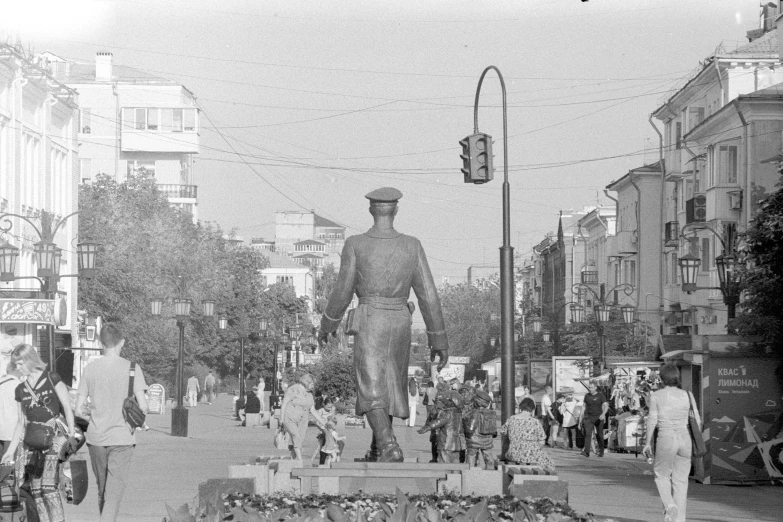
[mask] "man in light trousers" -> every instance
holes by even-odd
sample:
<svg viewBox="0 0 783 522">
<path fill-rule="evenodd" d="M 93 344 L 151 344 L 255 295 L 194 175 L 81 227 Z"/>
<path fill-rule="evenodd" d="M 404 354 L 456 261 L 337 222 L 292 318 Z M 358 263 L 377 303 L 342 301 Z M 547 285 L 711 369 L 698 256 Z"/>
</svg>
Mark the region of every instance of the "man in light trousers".
<svg viewBox="0 0 783 522">
<path fill-rule="evenodd" d="M 118 327 L 111 323 L 103 324 L 99 337 L 105 355 L 86 366 L 79 386 L 75 411 L 80 412 L 89 398 L 90 423 L 86 436 L 92 468 L 97 482 L 98 504 L 101 522 L 113 522 L 117 517 L 127 481 L 127 476 L 133 451 L 136 443 L 135 432 L 124 420 L 122 409 L 124 400 L 128 394 L 131 362 L 119 356 L 126 340 Z M 147 412 L 148 406 L 144 392 L 147 387 L 141 368 L 136 364 L 134 372 L 133 393 L 142 411 Z"/>
</svg>

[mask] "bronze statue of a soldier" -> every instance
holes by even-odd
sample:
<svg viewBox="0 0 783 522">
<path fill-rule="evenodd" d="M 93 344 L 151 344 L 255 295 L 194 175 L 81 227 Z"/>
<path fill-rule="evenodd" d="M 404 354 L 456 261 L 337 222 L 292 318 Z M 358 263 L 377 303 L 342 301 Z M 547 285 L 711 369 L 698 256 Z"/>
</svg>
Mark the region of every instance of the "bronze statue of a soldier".
<svg viewBox="0 0 783 522">
<path fill-rule="evenodd" d="M 339 274 L 320 324 L 319 342 L 326 343 L 329 333 L 335 332 L 355 293 L 359 299 L 358 307 L 349 313 L 345 330 L 354 336 L 354 360 L 357 391 L 356 414 L 366 416 L 374 434 L 369 458 L 383 462 L 403 462 L 403 455 L 394 435 L 391 421 L 393 416 L 405 419 L 409 416 L 407 383 L 413 303 L 408 303 L 411 289 L 415 292 L 426 327 L 432 360 L 439 355 L 438 368 L 442 369 L 448 358 L 448 345 L 439 297 L 421 244 L 415 237 L 404 235 L 394 229 L 393 222 L 398 209 L 397 202 L 402 196 L 400 190 L 386 187 L 371 192 L 365 196 L 370 200 L 370 211 L 375 223 L 366 233 L 349 237 L 343 249 Z"/>
</svg>

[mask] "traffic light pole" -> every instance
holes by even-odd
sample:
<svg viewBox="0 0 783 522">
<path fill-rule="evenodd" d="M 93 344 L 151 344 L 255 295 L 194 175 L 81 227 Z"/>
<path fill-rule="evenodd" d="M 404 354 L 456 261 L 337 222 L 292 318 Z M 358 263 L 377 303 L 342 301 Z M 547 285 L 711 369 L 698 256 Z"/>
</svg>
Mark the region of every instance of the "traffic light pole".
<svg viewBox="0 0 783 522">
<path fill-rule="evenodd" d="M 481 87 L 485 76 L 490 70 L 494 70 L 498 76 L 502 90 L 503 126 L 504 179 L 502 187 L 503 233 L 503 244 L 500 250 L 501 326 L 501 420 L 504 424 L 507 419 L 514 415 L 514 398 L 515 378 L 514 355 L 514 291 L 513 268 L 513 249 L 510 245 L 510 187 L 508 179 L 507 115 L 506 92 L 504 80 L 499 70 L 494 66 L 489 66 L 482 73 L 477 86 L 474 107 L 474 133 L 478 133 L 478 107 Z M 503 454 L 505 455 L 508 442 L 507 437 L 503 439 Z"/>
</svg>

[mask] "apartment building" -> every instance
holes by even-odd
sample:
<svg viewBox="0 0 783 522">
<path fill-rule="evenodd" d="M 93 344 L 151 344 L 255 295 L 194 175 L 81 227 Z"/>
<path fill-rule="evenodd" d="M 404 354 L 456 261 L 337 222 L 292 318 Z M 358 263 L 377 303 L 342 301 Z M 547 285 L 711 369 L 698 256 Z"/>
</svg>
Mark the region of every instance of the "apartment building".
<svg viewBox="0 0 783 522">
<path fill-rule="evenodd" d="M 27 55 L 21 46 L 0 43 L 0 215 L 13 214 L 25 217 L 3 216 L 0 225 L 0 247 L 10 246 L 19 250 L 15 271 L 16 281 L 0 282 L 0 374 L 4 374 L 11 349 L 22 342 L 36 347 L 44 360 L 49 363 L 49 348 L 53 340 L 57 361 L 71 360 L 71 351 L 67 349 L 76 345 L 78 334 L 76 307 L 77 299 L 77 278 L 61 278 L 56 288 L 57 297 L 53 299 L 42 292 L 41 282 L 35 279 L 38 267 L 34 253 L 35 246 L 41 239 L 43 213 L 52 214 L 55 223 L 77 211 L 78 186 L 77 129 L 79 104 L 76 91 L 55 79 L 39 60 Z M 78 229 L 78 216 L 71 216 L 56 231 L 52 240 L 61 249 L 60 274 L 65 275 L 77 273 L 76 237 Z M 71 381 L 69 370 L 58 367 L 67 383 Z"/>
<path fill-rule="evenodd" d="M 97 52 L 93 62 L 83 62 L 63 59 L 49 51 L 40 55 L 52 75 L 69 87 L 78 91 L 80 103 L 78 138 L 80 144 L 78 169 L 80 182 L 90 182 L 100 173 L 112 176 L 118 182 L 124 181 L 129 175 L 143 170 L 154 174 L 159 188 L 172 204 L 192 214 L 195 223 L 198 219 L 198 200 L 197 187 L 193 181 L 193 159 L 199 152 L 199 112 L 194 94 L 178 83 L 132 68 L 114 64 L 112 52 Z"/>
<path fill-rule="evenodd" d="M 618 302 L 636 305 L 638 319 L 655 335 L 660 329 L 659 299 L 655 297 L 660 295 L 662 241 L 661 236 L 662 216 L 661 205 L 663 185 L 660 161 L 631 170 L 619 179 L 609 184 L 605 189 L 616 193 L 616 233 L 611 249 L 605 251 L 605 261 L 607 269 L 607 289 L 622 284 L 633 285 L 633 291 L 630 295 L 618 291 Z M 648 338 L 652 344 L 657 344 L 657 337 Z"/>
<path fill-rule="evenodd" d="M 727 311 L 719 285 L 716 257 L 733 252 L 737 232 L 745 230 L 755 214 L 759 199 L 772 190 L 779 179 L 775 163 L 783 146 L 783 107 L 781 101 L 783 70 L 780 66 L 781 17 L 765 16 L 763 28 L 748 32 L 749 43 L 730 50 L 722 46 L 666 97 L 652 115 L 664 124 L 663 142 L 665 151 L 664 224 L 664 242 L 661 304 L 665 334 L 696 334 L 705 335 L 726 333 Z M 690 294 L 681 291 L 678 259 L 688 253 L 701 259 L 697 286 L 703 288 Z"/>
<path fill-rule="evenodd" d="M 277 211 L 275 215 L 275 233 L 274 250 L 279 254 L 286 255 L 298 259 L 301 264 L 321 268 L 331 263 L 339 270 L 341 253 L 345 242 L 345 227 L 320 216 L 313 211 Z"/>
</svg>

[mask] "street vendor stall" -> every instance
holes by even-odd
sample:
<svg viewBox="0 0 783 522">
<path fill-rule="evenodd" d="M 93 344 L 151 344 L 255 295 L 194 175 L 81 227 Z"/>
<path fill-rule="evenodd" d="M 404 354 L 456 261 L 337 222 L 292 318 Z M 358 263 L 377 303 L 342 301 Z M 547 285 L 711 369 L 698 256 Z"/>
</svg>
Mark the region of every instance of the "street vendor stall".
<svg viewBox="0 0 783 522">
<path fill-rule="evenodd" d="M 693 349 L 666 353 L 663 357 L 681 368 L 682 388 L 693 393 L 700 408 L 707 453 L 703 458 L 694 460 L 695 478 L 705 484 L 736 484 L 762 482 L 783 478 L 783 407 L 781 403 L 783 392 L 781 381 L 783 370 L 780 360 L 774 358 L 771 349 L 736 336 L 693 336 Z"/>
<path fill-rule="evenodd" d="M 607 359 L 607 366 L 609 373 L 607 397 L 610 402 L 613 415 L 609 418 L 608 427 L 608 447 L 614 451 L 626 451 L 638 454 L 643 447 L 646 435 L 647 400 L 657 378 L 657 371 L 661 364 L 661 361 L 641 361 L 634 358 L 612 357 Z"/>
</svg>

